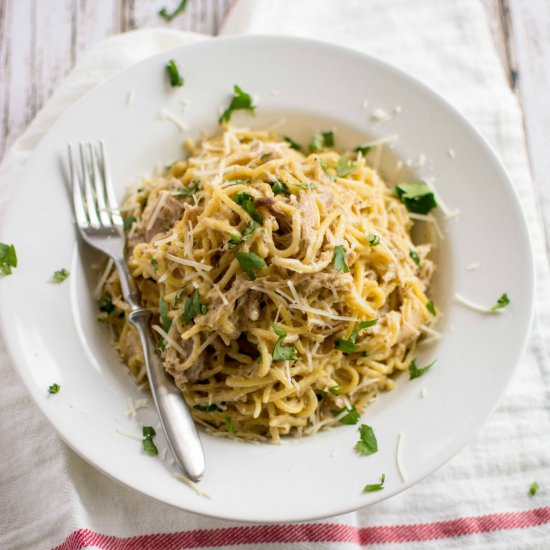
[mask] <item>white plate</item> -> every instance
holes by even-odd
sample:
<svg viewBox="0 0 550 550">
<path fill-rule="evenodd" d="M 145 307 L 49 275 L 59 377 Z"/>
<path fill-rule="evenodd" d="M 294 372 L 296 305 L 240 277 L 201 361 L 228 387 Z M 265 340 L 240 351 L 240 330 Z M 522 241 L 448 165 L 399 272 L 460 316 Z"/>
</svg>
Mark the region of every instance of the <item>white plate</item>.
<svg viewBox="0 0 550 550">
<path fill-rule="evenodd" d="M 506 387 L 526 341 L 532 311 L 534 287 L 531 248 L 518 199 L 503 168 L 488 145 L 460 115 L 426 87 L 393 68 L 363 54 L 329 45 L 300 39 L 250 36 L 201 42 L 142 62 L 89 93 L 49 131 L 33 155 L 6 217 L 1 241 L 15 243 L 21 266 L 1 281 L 1 320 L 8 348 L 31 395 L 65 441 L 86 460 L 113 478 L 159 500 L 187 510 L 222 518 L 257 521 L 306 520 L 350 511 L 398 493 L 440 467 L 469 440 L 492 411 Z M 182 137 L 216 133 L 219 108 L 228 104 L 233 83 L 260 97 L 256 118 L 242 111 L 233 118 L 236 124 L 264 127 L 286 116 L 280 131 L 306 143 L 313 131 L 336 127 L 336 146 L 350 147 L 369 139 L 399 133 L 394 150 L 386 149 L 385 166 L 394 166 L 393 154 L 404 160 L 424 154 L 429 163 L 415 171 L 417 177 L 436 176 L 437 190 L 451 208 L 460 208 L 459 218 L 445 223 L 446 234 L 437 251 L 436 301 L 444 316 L 441 342 L 419 354 L 419 364 L 437 357 L 439 361 L 425 377 L 412 381 L 401 375 L 396 390 L 383 395 L 364 414 L 363 421 L 374 427 L 380 451 L 369 457 L 358 457 L 353 448 L 358 436 L 357 426 L 343 426 L 308 439 L 288 441 L 279 446 L 246 444 L 202 435 L 208 467 L 202 484 L 213 498 L 200 497 L 174 478 L 169 463 L 142 454 L 140 442 L 121 436 L 116 429 L 140 434 L 139 425 L 124 416 L 127 396 L 140 397 L 137 388 L 113 351 L 106 330 L 95 321 L 96 311 L 90 289 L 94 284 L 88 252 L 82 253 L 77 245 L 64 172 L 67 142 L 105 138 L 120 197 L 127 185 L 159 162 L 167 164 L 180 156 Z M 502 315 L 481 315 L 452 302 L 455 291 L 490 306 L 506 290 L 512 303 Z M 174 89 L 167 84 L 164 66 L 173 57 L 183 69 L 185 87 Z M 368 116 L 375 107 L 391 112 L 397 104 L 403 109 L 389 121 L 373 126 Z M 192 128 L 183 135 L 173 123 L 158 118 L 159 110 L 168 108 Z M 68 281 L 58 286 L 47 282 L 53 271 L 63 266 L 72 271 Z M 396 467 L 396 444 L 399 433 L 404 433 L 402 452 L 405 482 Z M 384 491 L 362 495 L 363 485 L 377 482 L 386 473 Z M 61 385 L 61 393 L 49 397 L 46 388 L 55 381 Z M 151 410 L 139 418 L 140 424 L 157 423 Z M 125 105 L 129 90 L 136 90 L 133 104 Z M 181 98 L 191 101 L 187 113 L 182 111 Z M 473 262 L 481 264 L 477 272 L 464 269 Z M 456 151 L 456 159 L 449 158 L 448 149 Z M 366 97 L 371 109 L 362 107 Z"/>
</svg>

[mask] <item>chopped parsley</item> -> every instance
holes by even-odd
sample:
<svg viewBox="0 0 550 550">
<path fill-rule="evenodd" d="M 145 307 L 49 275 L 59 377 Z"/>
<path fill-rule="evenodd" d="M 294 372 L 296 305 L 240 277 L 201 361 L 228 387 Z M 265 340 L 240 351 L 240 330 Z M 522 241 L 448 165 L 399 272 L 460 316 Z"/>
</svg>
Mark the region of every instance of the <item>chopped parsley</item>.
<svg viewBox="0 0 550 550">
<path fill-rule="evenodd" d="M 229 417 L 225 416 L 224 419 L 226 426 L 227 431 L 232 434 L 236 434 L 237 432 L 233 425 L 232 421 Z"/>
<path fill-rule="evenodd" d="M 173 300 L 173 306 L 174 308 L 181 297 L 182 293 L 184 292 L 184 288 L 180 288 L 175 294 Z"/>
<path fill-rule="evenodd" d="M 154 272 L 157 273 L 159 267 L 158 262 L 156 258 L 152 258 L 150 262 L 153 267 Z"/>
<path fill-rule="evenodd" d="M 506 307 L 510 304 L 510 300 L 507 294 L 508 293 L 503 293 L 499 299 L 497 301 L 490 309 L 490 311 L 496 311 L 502 309 Z"/>
<path fill-rule="evenodd" d="M 265 261 L 257 254 L 253 252 L 235 252 L 235 256 L 239 262 L 240 266 L 247 275 L 250 280 L 254 280 L 256 277 L 256 272 L 261 271 L 266 265 Z"/>
<path fill-rule="evenodd" d="M 308 190 L 313 190 L 317 188 L 317 186 L 313 183 L 309 182 L 311 183 L 303 184 L 295 184 L 295 187 L 299 189 Z"/>
<path fill-rule="evenodd" d="M 166 69 L 169 77 L 170 83 L 172 87 L 180 87 L 184 85 L 184 80 L 181 75 L 179 71 L 178 67 L 174 59 L 171 59 L 166 66 Z"/>
<path fill-rule="evenodd" d="M 200 188 L 200 179 L 193 179 L 191 183 L 188 187 L 183 187 L 176 190 L 173 194 L 173 196 L 180 197 L 185 197 L 190 196 L 196 193 Z"/>
<path fill-rule="evenodd" d="M 427 310 L 434 316 L 438 315 L 437 314 L 437 311 L 435 307 L 434 303 L 431 299 L 426 305 Z"/>
<path fill-rule="evenodd" d="M 529 495 L 532 496 L 536 495 L 536 494 L 540 488 L 540 487 L 539 483 L 535 480 L 531 485 L 529 489 Z"/>
<path fill-rule="evenodd" d="M 344 246 L 340 245 L 336 245 L 334 249 L 334 253 L 333 264 L 335 271 L 341 271 L 345 273 L 349 272 L 349 268 L 345 261 L 346 253 Z"/>
<path fill-rule="evenodd" d="M 125 218 L 123 223 L 124 229 L 124 230 L 128 232 L 132 227 L 133 225 L 137 220 L 137 218 L 131 215 Z"/>
<path fill-rule="evenodd" d="M 159 302 L 159 312 L 163 330 L 167 333 L 169 332 L 172 322 L 172 320 L 168 314 L 168 306 L 167 301 L 162 297 Z"/>
<path fill-rule="evenodd" d="M 297 360 L 297 352 L 296 348 L 292 345 L 284 345 L 283 342 L 284 339 L 287 335 L 287 331 L 283 328 L 279 326 L 273 324 L 272 327 L 277 336 L 279 337 L 275 345 L 272 356 L 274 360 Z"/>
<path fill-rule="evenodd" d="M 434 193 L 425 182 L 419 181 L 420 182 L 403 183 L 395 186 L 395 191 L 397 196 L 410 212 L 421 214 L 427 214 L 438 205 L 437 204 Z"/>
<path fill-rule="evenodd" d="M 338 417 L 343 411 L 348 411 L 347 414 L 340 418 L 339 422 L 346 425 L 352 425 L 357 424 L 360 418 L 360 414 L 353 404 L 350 409 L 345 408 L 338 410 L 332 411 L 333 416 Z"/>
<path fill-rule="evenodd" d="M 283 194 L 290 195 L 290 192 L 287 185 L 277 179 L 275 179 L 272 183 L 272 190 L 274 194 Z"/>
<path fill-rule="evenodd" d="M 410 378 L 411 380 L 422 376 L 434 365 L 437 360 L 435 360 L 427 366 L 419 368 L 416 364 L 416 359 L 413 359 L 412 363 L 410 365 L 408 371 L 409 369 Z"/>
<path fill-rule="evenodd" d="M 55 383 L 54 383 L 48 387 L 48 393 L 51 394 L 56 394 L 60 391 L 61 387 L 59 384 Z"/>
<path fill-rule="evenodd" d="M 378 447 L 377 440 L 372 427 L 365 424 L 362 424 L 359 429 L 360 433 L 360 437 L 359 441 L 355 444 L 355 450 L 360 454 L 364 456 L 370 455 L 378 451 Z"/>
<path fill-rule="evenodd" d="M 337 385 L 328 388 L 328 392 L 334 395 L 340 395 L 340 387 Z"/>
<path fill-rule="evenodd" d="M 166 7 L 162 7 L 157 14 L 165 20 L 165 21 L 170 22 L 177 16 L 185 10 L 187 2 L 187 0 L 181 0 L 178 6 L 170 13 L 168 11 Z"/>
<path fill-rule="evenodd" d="M 261 155 L 263 156 L 260 157 L 260 161 L 265 160 L 270 157 L 271 157 L 273 153 L 271 152 L 267 152 Z"/>
<path fill-rule="evenodd" d="M 158 450 L 153 440 L 156 434 L 154 428 L 149 426 L 145 426 L 142 428 L 143 438 L 143 449 L 145 453 L 151 456 L 158 455 Z"/>
<path fill-rule="evenodd" d="M 289 143 L 290 147 L 291 148 L 298 151 L 301 151 L 302 149 L 300 145 L 298 143 L 288 136 L 284 136 L 284 140 Z"/>
<path fill-rule="evenodd" d="M 336 166 L 336 173 L 338 177 L 344 177 L 352 173 L 355 168 L 355 164 L 351 161 L 350 157 L 342 156 L 338 160 Z"/>
<path fill-rule="evenodd" d="M 59 283 L 63 282 L 70 274 L 69 271 L 64 268 L 60 269 L 62 270 L 55 271 L 52 277 L 53 281 Z"/>
<path fill-rule="evenodd" d="M 317 152 L 322 150 L 327 147 L 331 147 L 334 146 L 334 136 L 332 131 L 327 132 L 323 132 L 315 134 L 313 136 L 309 146 L 311 152 Z"/>
<path fill-rule="evenodd" d="M 263 220 L 260 214 L 254 205 L 254 197 L 248 193 L 242 192 L 243 193 L 238 193 L 232 196 L 232 199 L 244 209 L 248 213 L 251 218 L 259 224 L 263 224 Z"/>
<path fill-rule="evenodd" d="M 348 354 L 352 353 L 357 350 L 358 347 L 356 343 L 356 339 L 360 331 L 375 325 L 378 321 L 378 318 L 373 320 L 360 322 L 356 328 L 352 332 L 348 339 L 337 339 L 335 343 L 335 348 L 339 350 L 343 351 L 344 354 Z"/>
<path fill-rule="evenodd" d="M 376 247 L 379 243 L 380 245 L 380 237 L 372 233 L 367 236 L 367 240 L 369 243 L 371 247 Z"/>
<path fill-rule="evenodd" d="M 185 325 L 189 324 L 196 316 L 206 314 L 208 310 L 207 305 L 200 303 L 200 298 L 199 293 L 196 288 L 192 295 L 186 299 L 184 306 L 184 311 L 182 315 L 182 319 Z"/>
<path fill-rule="evenodd" d="M 358 146 L 354 148 L 353 151 L 358 153 L 360 152 L 364 156 L 373 148 L 370 146 Z"/>
<path fill-rule="evenodd" d="M 420 258 L 418 254 L 415 250 L 411 249 L 409 253 L 410 258 L 417 264 L 415 265 L 420 265 Z"/>
<path fill-rule="evenodd" d="M 229 105 L 220 117 L 219 122 L 220 124 L 229 122 L 231 118 L 233 111 L 238 110 L 250 110 L 254 115 L 254 110 L 255 108 L 252 103 L 252 99 L 250 95 L 245 92 L 238 86 L 234 84 L 234 94 Z"/>
<path fill-rule="evenodd" d="M 241 238 L 235 235 L 231 235 L 228 244 L 228 248 L 232 249 L 233 248 L 239 245 L 250 238 L 254 232 L 259 226 L 255 221 L 251 220 L 248 224 L 243 233 Z"/>
<path fill-rule="evenodd" d="M 204 412 L 209 412 L 207 413 L 214 412 L 222 412 L 222 409 L 215 404 L 211 404 L 206 406 L 202 405 L 194 405 L 193 408 L 194 409 Z"/>
<path fill-rule="evenodd" d="M 250 179 L 248 178 L 244 179 L 239 179 L 229 180 L 225 182 L 228 186 L 239 185 L 250 185 Z"/>
<path fill-rule="evenodd" d="M 13 245 L 8 245 L 0 242 L 0 269 L 4 275 L 10 275 L 12 272 L 11 268 L 17 267 L 17 258 L 15 249 Z"/>
<path fill-rule="evenodd" d="M 330 181 L 335 181 L 336 179 L 334 175 L 329 171 L 329 165 L 325 158 L 324 160 L 323 158 L 319 159 L 319 164 L 324 173 L 326 174 Z"/>
<path fill-rule="evenodd" d="M 376 484 L 368 484 L 364 487 L 363 492 L 363 493 L 374 492 L 382 490 L 384 485 L 385 479 L 385 474 L 382 474 L 381 477 L 380 483 Z"/>
</svg>

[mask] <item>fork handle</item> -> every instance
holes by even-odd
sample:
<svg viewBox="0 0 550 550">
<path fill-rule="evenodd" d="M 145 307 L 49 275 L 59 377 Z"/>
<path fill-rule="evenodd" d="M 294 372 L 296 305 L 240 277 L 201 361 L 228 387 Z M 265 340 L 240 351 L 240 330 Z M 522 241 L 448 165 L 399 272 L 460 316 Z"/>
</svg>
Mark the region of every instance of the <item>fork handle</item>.
<svg viewBox="0 0 550 550">
<path fill-rule="evenodd" d="M 129 321 L 138 331 L 142 345 L 145 362 L 152 394 L 159 414 L 161 424 L 166 435 L 168 443 L 176 459 L 190 480 L 198 481 L 203 477 L 205 466 L 204 452 L 193 419 L 180 391 L 165 372 L 161 360 L 155 352 L 155 345 L 149 327 L 150 312 L 146 309 L 142 308 L 131 311 L 129 315 Z"/>
</svg>

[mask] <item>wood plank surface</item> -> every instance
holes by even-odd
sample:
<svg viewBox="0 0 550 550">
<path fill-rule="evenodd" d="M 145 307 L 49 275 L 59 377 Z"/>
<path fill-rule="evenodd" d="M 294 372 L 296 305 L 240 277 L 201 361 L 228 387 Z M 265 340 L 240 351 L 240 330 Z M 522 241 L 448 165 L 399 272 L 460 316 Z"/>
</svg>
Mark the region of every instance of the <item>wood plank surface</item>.
<svg viewBox="0 0 550 550">
<path fill-rule="evenodd" d="M 179 0 L 0 0 L 0 160 L 14 140 L 22 133 L 62 80 L 86 50 L 110 35 L 140 28 L 164 27 L 215 35 L 232 0 L 189 0 L 185 11 L 168 23 L 158 15 L 159 10 L 165 6 L 170 13 L 179 4 Z"/>
</svg>

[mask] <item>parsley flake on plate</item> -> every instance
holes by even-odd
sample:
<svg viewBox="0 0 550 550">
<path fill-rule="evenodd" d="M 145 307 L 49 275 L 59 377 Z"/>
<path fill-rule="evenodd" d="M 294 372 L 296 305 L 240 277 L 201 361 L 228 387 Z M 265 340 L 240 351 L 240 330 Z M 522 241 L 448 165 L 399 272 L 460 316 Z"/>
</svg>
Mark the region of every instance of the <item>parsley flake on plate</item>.
<svg viewBox="0 0 550 550">
<path fill-rule="evenodd" d="M 59 384 L 55 383 L 54 383 L 48 387 L 48 393 L 51 394 L 56 394 L 60 391 L 61 387 Z"/>
<path fill-rule="evenodd" d="M 434 316 L 438 315 L 437 314 L 437 310 L 436 310 L 434 302 L 431 299 L 426 305 L 427 310 Z"/>
<path fill-rule="evenodd" d="M 290 147 L 291 148 L 298 151 L 301 151 L 302 149 L 300 145 L 298 143 L 288 136 L 284 136 L 284 140 L 288 143 L 289 143 Z"/>
<path fill-rule="evenodd" d="M 182 315 L 182 319 L 185 325 L 189 324 L 196 316 L 206 314 L 208 310 L 207 305 L 200 303 L 200 298 L 199 293 L 197 289 L 195 289 L 192 295 L 186 299 L 184 306 L 184 311 Z"/>
<path fill-rule="evenodd" d="M 410 380 L 421 377 L 422 376 L 435 364 L 437 360 L 435 360 L 427 366 L 419 368 L 416 364 L 416 359 L 413 359 L 413 360 L 409 367 Z"/>
<path fill-rule="evenodd" d="M 339 422 L 346 425 L 353 425 L 357 423 L 360 418 L 360 414 L 353 404 L 350 409 L 346 408 L 341 409 L 332 411 L 333 416 L 338 417 L 342 412 L 347 411 L 346 415 L 339 419 Z"/>
<path fill-rule="evenodd" d="M 62 270 L 55 271 L 52 277 L 52 280 L 57 283 L 61 283 L 62 282 L 70 275 L 69 271 L 64 268 L 60 269 Z"/>
<path fill-rule="evenodd" d="M 350 354 L 357 350 L 358 346 L 355 342 L 358 335 L 360 331 L 373 326 L 378 322 L 378 319 L 360 322 L 356 328 L 352 332 L 348 339 L 337 339 L 335 343 L 335 348 L 342 351 L 346 354 Z"/>
<path fill-rule="evenodd" d="M 255 280 L 256 276 L 256 272 L 261 271 L 266 265 L 265 261 L 257 254 L 253 252 L 235 252 L 235 256 L 239 263 L 241 268 L 247 275 L 250 280 Z"/>
<path fill-rule="evenodd" d="M 287 331 L 283 328 L 276 325 L 272 325 L 272 327 L 277 336 L 279 337 L 275 345 L 272 355 L 274 360 L 297 360 L 297 352 L 296 348 L 292 345 L 284 345 L 283 342 L 284 339 L 287 335 Z"/>
<path fill-rule="evenodd" d="M 364 157 L 372 148 L 372 146 L 358 146 L 354 148 L 353 151 L 358 153 L 360 152 Z"/>
<path fill-rule="evenodd" d="M 350 157 L 342 156 L 338 160 L 336 166 L 336 173 L 338 177 L 344 177 L 352 173 L 355 168 L 355 164 L 351 161 Z"/>
<path fill-rule="evenodd" d="M 184 85 L 184 80 L 179 71 L 179 69 L 174 59 L 171 59 L 166 66 L 167 73 L 172 87 L 180 87 Z"/>
<path fill-rule="evenodd" d="M 170 13 L 168 11 L 166 7 L 162 7 L 157 14 L 165 20 L 165 21 L 170 22 L 177 16 L 185 10 L 186 6 L 188 0 L 181 0 L 178 6 Z"/>
<path fill-rule="evenodd" d="M 411 258 L 416 264 L 416 265 L 420 265 L 420 258 L 418 254 L 415 250 L 411 249 L 409 253 L 409 255 Z"/>
<path fill-rule="evenodd" d="M 323 132 L 319 133 L 313 135 L 309 147 L 311 152 L 319 152 L 325 148 L 334 146 L 334 136 L 332 131 L 327 132 Z"/>
<path fill-rule="evenodd" d="M 345 261 L 346 253 L 344 246 L 340 245 L 336 245 L 334 249 L 334 253 L 333 264 L 335 271 L 341 271 L 345 273 L 349 272 L 349 268 Z"/>
<path fill-rule="evenodd" d="M 231 100 L 230 104 L 225 110 L 221 116 L 219 120 L 220 124 L 229 122 L 231 118 L 232 114 L 235 110 L 250 110 L 254 115 L 255 106 L 253 105 L 251 96 L 247 93 L 242 90 L 238 85 L 234 85 L 234 94 Z"/>
<path fill-rule="evenodd" d="M 259 224 L 263 223 L 262 217 L 254 205 L 254 197 L 248 193 L 242 192 L 243 193 L 238 193 L 232 196 L 232 199 L 243 208 L 252 219 Z"/>
<path fill-rule="evenodd" d="M 370 455 L 378 451 L 378 445 L 377 440 L 372 427 L 365 424 L 362 424 L 359 429 L 360 433 L 360 437 L 359 441 L 355 444 L 355 450 L 360 454 L 364 456 Z"/>
<path fill-rule="evenodd" d="M 497 301 L 490 309 L 490 311 L 497 311 L 506 307 L 510 304 L 510 300 L 507 294 L 508 293 L 503 293 L 499 299 Z"/>
<path fill-rule="evenodd" d="M 382 490 L 384 485 L 385 479 L 385 474 L 382 474 L 381 477 L 380 483 L 376 484 L 368 484 L 364 487 L 363 492 L 363 493 L 374 492 Z"/>
<path fill-rule="evenodd" d="M 241 237 L 235 235 L 231 235 L 228 244 L 228 248 L 232 249 L 233 248 L 244 242 L 250 238 L 254 232 L 259 226 L 255 221 L 251 220 L 247 225 Z"/>
<path fill-rule="evenodd" d="M 17 257 L 15 249 L 13 245 L 8 245 L 4 243 L 0 243 L 0 269 L 4 275 L 9 275 L 13 272 L 11 268 L 17 267 Z"/>
<path fill-rule="evenodd" d="M 406 207 L 409 212 L 427 215 L 437 204 L 434 193 L 425 182 L 419 181 L 420 182 L 403 183 L 395 186 L 395 191 L 397 196 Z"/>
<path fill-rule="evenodd" d="M 151 456 L 158 455 L 158 450 L 153 440 L 156 434 L 154 428 L 149 426 L 145 426 L 142 428 L 143 438 L 143 449 L 145 453 Z"/>
</svg>

